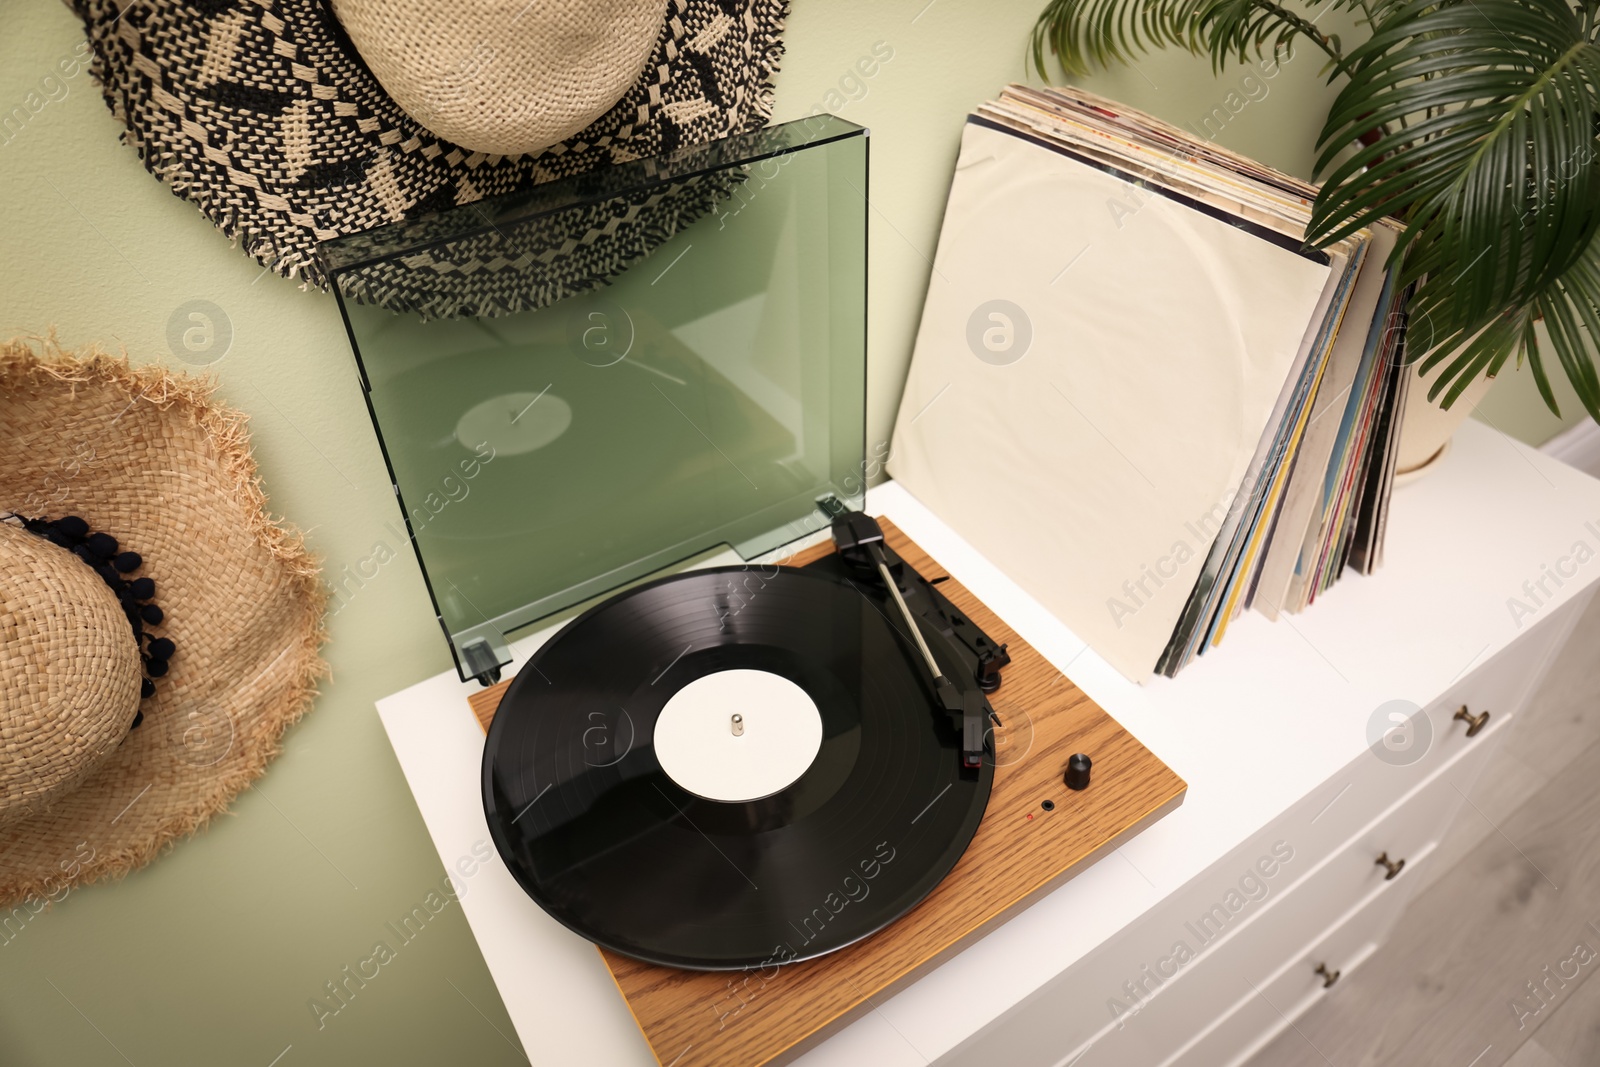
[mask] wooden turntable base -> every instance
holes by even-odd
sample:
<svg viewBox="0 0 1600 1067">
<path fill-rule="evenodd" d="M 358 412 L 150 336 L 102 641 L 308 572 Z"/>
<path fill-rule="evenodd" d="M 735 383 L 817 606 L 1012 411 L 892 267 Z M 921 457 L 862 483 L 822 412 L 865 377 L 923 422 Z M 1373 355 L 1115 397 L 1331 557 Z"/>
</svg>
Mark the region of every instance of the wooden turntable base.
<svg viewBox="0 0 1600 1067">
<path fill-rule="evenodd" d="M 645 963 L 601 949 L 602 956 L 660 1064 L 678 1067 L 767 1065 L 788 1062 L 1017 913 L 1181 804 L 1186 784 L 886 519 L 880 520 L 890 547 L 928 580 L 946 578 L 939 590 L 994 640 L 1006 643 L 1012 660 L 992 701 L 1004 724 L 996 731 L 997 769 L 985 816 L 967 851 L 944 881 L 913 911 L 866 940 L 816 960 L 728 972 L 685 971 Z M 1063 777 L 1068 758 L 1079 751 L 1093 757 L 1092 784 L 1080 793 L 1065 788 Z M 486 731 L 509 681 L 473 694 L 469 702 Z M 832 551 L 829 543 L 799 552 L 785 563 L 801 566 Z"/>
</svg>

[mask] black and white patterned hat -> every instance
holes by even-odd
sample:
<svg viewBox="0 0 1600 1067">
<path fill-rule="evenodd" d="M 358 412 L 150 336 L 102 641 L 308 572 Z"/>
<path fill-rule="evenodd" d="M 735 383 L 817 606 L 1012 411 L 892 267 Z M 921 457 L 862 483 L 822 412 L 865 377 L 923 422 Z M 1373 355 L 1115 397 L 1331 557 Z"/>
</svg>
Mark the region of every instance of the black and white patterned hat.
<svg viewBox="0 0 1600 1067">
<path fill-rule="evenodd" d="M 71 0 L 95 48 L 94 72 L 144 164 L 265 267 L 324 289 L 329 283 L 316 257 L 317 243 L 621 162 L 654 156 L 762 126 L 771 114 L 771 79 L 779 61 L 787 0 L 634 0 L 661 7 L 659 32 L 640 70 L 612 106 L 574 134 L 533 154 L 497 155 L 444 140 L 402 108 L 374 75 L 408 54 L 405 33 L 416 34 L 416 19 L 398 20 L 381 4 L 325 0 Z M 491 83 L 496 58 L 508 75 L 518 70 L 517 34 L 550 23 L 555 9 L 567 23 L 604 19 L 608 4 L 539 1 L 453 0 L 454 22 L 472 15 L 486 20 L 484 33 L 452 35 L 454 53 L 429 56 L 435 85 L 441 63 L 452 92 L 465 79 Z M 569 267 L 547 263 L 539 285 L 549 293 L 581 290 L 646 250 L 645 246 L 706 209 L 703 203 L 655 213 L 650 225 L 606 251 L 618 223 L 601 219 L 600 230 L 574 239 L 583 252 Z M 436 301 L 431 313 L 491 313 L 545 301 L 466 294 L 454 306 Z M 384 33 L 397 25 L 399 46 L 381 64 L 368 44 L 375 31 L 348 18 L 350 7 L 364 7 Z M 436 130 L 461 125 L 408 97 Z M 417 8 L 446 10 L 439 0 L 409 0 L 413 17 Z M 462 274 L 457 264 L 443 264 L 444 273 Z"/>
</svg>

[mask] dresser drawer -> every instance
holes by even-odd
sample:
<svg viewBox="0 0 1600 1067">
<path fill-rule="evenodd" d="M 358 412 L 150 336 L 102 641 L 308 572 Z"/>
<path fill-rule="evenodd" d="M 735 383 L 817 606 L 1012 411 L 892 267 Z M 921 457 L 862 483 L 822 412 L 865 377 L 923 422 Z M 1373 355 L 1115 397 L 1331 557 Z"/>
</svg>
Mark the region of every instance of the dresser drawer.
<svg viewBox="0 0 1600 1067">
<path fill-rule="evenodd" d="M 1287 951 L 1315 940 L 1370 895 L 1409 896 L 1408 869 L 1389 881 L 1376 861 L 1380 853 L 1413 869 L 1436 845 L 1469 785 L 1511 723 L 1505 716 L 1492 720 L 1470 745 L 1453 749 L 1454 757 L 1398 803 L 1319 858 L 1303 858 L 1299 844 L 1283 837 L 1249 862 L 1240 860 L 1220 889 L 1207 880 L 1205 897 L 1181 889 L 1013 1010 L 942 1058 L 941 1064 L 1054 1064 L 1074 1049 L 1084 1052 L 1084 1067 L 1098 1063 L 1155 1065 L 1166 1061 L 1233 1008 L 1250 981 L 1259 985 L 1277 971 Z"/>
<path fill-rule="evenodd" d="M 1360 908 L 1295 956 L 1266 981 L 1245 992 L 1231 1009 L 1202 1032 L 1163 1067 L 1239 1067 L 1324 996 L 1337 995 L 1339 983 L 1375 953 L 1404 910 L 1408 896 L 1385 889 L 1375 890 Z M 1320 966 L 1339 977 L 1330 987 L 1324 974 L 1316 970 Z"/>
<path fill-rule="evenodd" d="M 1411 729 L 1376 743 L 1315 788 L 1254 839 L 1252 849 L 1258 852 L 1268 842 L 1286 840 L 1295 850 L 1295 881 L 1423 782 L 1437 775 L 1442 768 L 1482 747 L 1518 712 L 1566 635 L 1580 605 L 1569 605 L 1530 629 L 1490 661 L 1479 666 L 1412 717 Z M 1454 717 L 1463 706 L 1472 717 L 1488 713 L 1488 718 L 1474 736 L 1468 736 L 1470 724 Z"/>
<path fill-rule="evenodd" d="M 1320 857 L 1451 761 L 1485 741 L 1490 728 L 1513 716 L 1522 706 L 1566 634 L 1570 605 L 1525 633 L 1494 658 L 1451 685 L 1444 694 L 1413 715 L 1409 728 L 1396 729 L 1323 783 L 1289 813 L 1280 832 L 1293 833 L 1297 846 Z M 1454 716 L 1465 707 L 1467 716 L 1489 716 L 1473 737 L 1468 735 L 1471 724 Z"/>
<path fill-rule="evenodd" d="M 1143 981 L 1147 989 L 1174 980 L 1144 971 L 1170 959 L 1188 924 L 1234 893 L 1242 902 L 1223 935 L 1203 947 L 1208 955 L 1280 902 L 1298 884 L 1398 802 L 1427 781 L 1442 786 L 1444 793 L 1430 794 L 1429 817 L 1443 821 L 1460 797 L 1439 776 L 1448 767 L 1464 789 L 1495 735 L 1500 737 L 1568 629 L 1570 604 L 1536 624 L 1494 658 L 1455 683 L 1422 712 L 1432 730 L 1431 740 L 1408 762 L 1368 749 L 1214 864 L 1151 907 L 1138 921 L 1124 928 L 941 1059 L 941 1064 L 983 1067 L 999 1061 L 1024 1067 L 1057 1063 L 1072 1050 L 1131 1028 L 1114 1031 L 1113 997 L 1129 1003 L 1128 984 Z M 1119 1062 L 1157 1064 L 1228 1008 L 1233 992 L 1221 1004 L 1206 998 L 1208 1015 L 1187 1032 L 1169 1028 L 1143 1052 Z M 1372 852 L 1364 858 L 1363 878 L 1378 871 L 1373 861 L 1380 851 L 1401 852 L 1413 866 L 1424 842 L 1409 837 L 1405 843 L 1362 842 Z M 1360 897 L 1360 890 L 1352 889 L 1315 929 L 1276 944 L 1279 953 L 1301 943 L 1334 921 Z M 1462 704 L 1491 713 L 1485 728 L 1470 739 L 1465 725 L 1450 718 Z M 1179 968 L 1180 975 L 1198 968 L 1198 959 Z M 1442 831 L 1442 825 L 1429 827 L 1430 837 Z"/>
<path fill-rule="evenodd" d="M 1411 896 L 1407 875 L 1428 857 L 1463 800 L 1462 795 L 1510 724 L 1493 720 L 1474 745 L 1352 838 L 1293 887 L 1243 923 L 1233 922 L 1228 906 L 1237 900 L 1220 900 L 1190 917 L 1162 957 L 1145 962 L 1116 988 L 1105 991 L 1099 999 L 1119 1020 L 1096 1039 L 1092 1053 L 1095 1062 L 1159 1065 L 1173 1061 L 1191 1041 L 1270 982 L 1284 965 L 1285 954 L 1296 946 L 1313 945 L 1352 914 L 1381 896 L 1392 898 L 1397 909 Z M 1392 868 L 1378 863 L 1383 855 Z"/>
</svg>

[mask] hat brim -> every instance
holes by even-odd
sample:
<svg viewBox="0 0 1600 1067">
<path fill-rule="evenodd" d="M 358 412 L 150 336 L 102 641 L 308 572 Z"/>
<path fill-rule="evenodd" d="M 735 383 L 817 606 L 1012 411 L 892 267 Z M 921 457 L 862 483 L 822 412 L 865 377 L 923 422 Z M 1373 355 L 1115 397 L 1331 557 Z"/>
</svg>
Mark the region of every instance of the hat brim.
<svg viewBox="0 0 1600 1067">
<path fill-rule="evenodd" d="M 113 113 L 129 127 L 126 136 L 149 169 L 266 267 L 324 289 L 329 283 L 315 257 L 318 242 L 590 171 L 601 164 L 653 156 L 758 128 L 769 119 L 788 0 L 744 0 L 735 17 L 720 0 L 671 0 L 661 33 L 639 79 L 608 112 L 574 137 L 537 155 L 506 157 L 471 152 L 434 136 L 399 108 L 367 69 L 323 0 L 282 0 L 267 17 L 246 18 L 238 9 L 213 5 L 123 5 L 127 0 L 72 0 L 94 48 L 94 71 Z M 609 270 L 587 249 L 571 263 L 577 284 Z M 619 246 L 623 266 L 635 252 Z"/>
<path fill-rule="evenodd" d="M 144 720 L 81 785 L 43 814 L 0 830 L 0 907 L 9 908 L 24 900 L 58 898 L 73 886 L 120 876 L 147 863 L 174 841 L 199 829 L 262 773 L 278 752 L 281 735 L 308 710 L 327 668 L 318 651 L 324 640 L 326 590 L 297 530 L 270 517 L 249 448 L 245 417 L 212 400 L 213 383 L 154 367 L 136 368 L 97 349 L 68 355 L 46 341 L 0 343 L 0 509 L 36 517 L 75 514 L 142 555 L 166 617 L 156 629 L 178 647 L 167 674 L 143 703 Z"/>
</svg>

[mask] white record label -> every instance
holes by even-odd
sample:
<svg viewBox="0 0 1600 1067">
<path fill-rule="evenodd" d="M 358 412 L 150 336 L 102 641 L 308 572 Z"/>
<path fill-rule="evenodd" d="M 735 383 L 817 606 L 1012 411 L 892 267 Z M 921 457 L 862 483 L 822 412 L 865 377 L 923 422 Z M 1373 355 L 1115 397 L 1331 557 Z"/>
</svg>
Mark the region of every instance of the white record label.
<svg viewBox="0 0 1600 1067">
<path fill-rule="evenodd" d="M 707 799 L 726 802 L 743 802 L 770 796 L 791 785 L 811 766 L 821 746 L 822 724 L 819 710 L 802 688 L 786 678 L 761 670 L 736 669 L 710 674 L 690 682 L 669 699 L 659 715 L 654 730 L 654 753 L 670 779 L 688 792 Z"/>
</svg>

